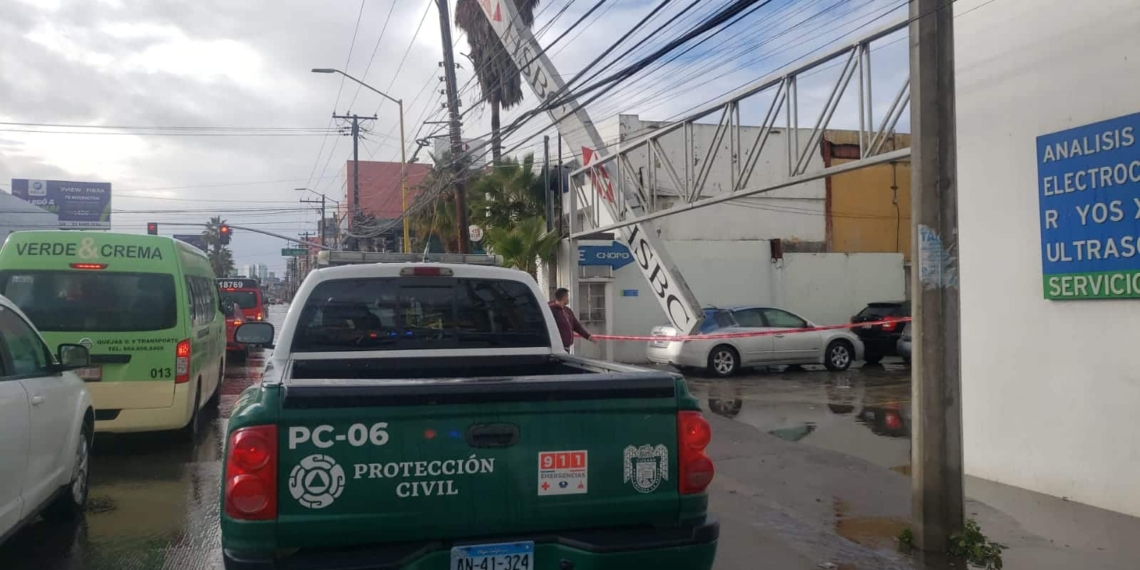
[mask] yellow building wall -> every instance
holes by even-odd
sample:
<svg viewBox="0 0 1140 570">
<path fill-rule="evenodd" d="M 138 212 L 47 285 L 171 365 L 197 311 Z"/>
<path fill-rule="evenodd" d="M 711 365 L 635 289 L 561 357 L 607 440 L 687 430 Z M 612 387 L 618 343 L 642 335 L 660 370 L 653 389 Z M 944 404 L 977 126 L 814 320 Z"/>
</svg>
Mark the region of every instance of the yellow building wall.
<svg viewBox="0 0 1140 570">
<path fill-rule="evenodd" d="M 905 261 L 910 262 L 911 238 L 911 178 L 909 161 L 890 164 L 881 164 L 830 177 L 830 247 L 832 252 L 853 253 L 871 253 L 894 252 L 903 253 Z M 831 162 L 833 166 L 852 161 L 835 157 Z M 891 188 L 897 184 L 897 205 L 895 200 L 896 192 Z"/>
</svg>

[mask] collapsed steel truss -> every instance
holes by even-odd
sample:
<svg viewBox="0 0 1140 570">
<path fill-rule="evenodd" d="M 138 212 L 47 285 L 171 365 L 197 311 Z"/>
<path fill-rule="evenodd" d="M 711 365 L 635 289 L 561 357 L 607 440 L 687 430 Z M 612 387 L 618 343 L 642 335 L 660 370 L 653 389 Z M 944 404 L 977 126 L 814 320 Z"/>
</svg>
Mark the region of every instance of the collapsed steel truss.
<svg viewBox="0 0 1140 570">
<path fill-rule="evenodd" d="M 675 122 L 627 142 L 619 142 L 617 150 L 571 173 L 571 213 L 586 209 L 591 219 L 590 229 L 576 228 L 575 216 L 570 216 L 570 238 L 580 238 L 601 231 L 611 231 L 627 226 L 879 164 L 909 158 L 910 145 L 887 152 L 881 152 L 909 103 L 909 75 L 897 92 L 890 107 L 875 128 L 871 74 L 871 43 L 908 27 L 905 18 L 788 71 L 765 77 Z M 837 166 L 811 168 L 811 159 L 819 153 L 820 142 L 846 90 L 857 76 L 859 128 L 858 134 L 859 158 Z M 800 135 L 798 83 L 802 76 L 832 62 L 843 67 L 805 140 Z M 782 111 L 787 137 L 787 177 L 774 183 L 750 185 L 756 166 L 765 150 L 773 152 L 767 143 L 771 134 L 781 129 L 777 123 Z M 772 95 L 764 119 L 750 145 L 742 139 L 740 104 L 749 98 Z M 730 168 L 728 190 L 709 194 L 708 181 L 727 138 Z M 698 152 L 693 129 L 701 120 L 719 113 L 719 119 L 711 142 L 703 153 Z M 683 161 L 676 166 L 662 144 L 663 138 L 679 130 L 683 137 Z M 601 225 L 600 211 L 604 208 L 618 213 L 616 223 Z M 668 208 L 659 203 L 660 189 L 671 187 Z M 635 160 L 645 165 L 644 176 L 634 165 Z M 605 208 L 609 199 L 617 199 L 616 208 Z M 608 176 L 615 171 L 616 182 Z M 603 176 L 606 183 L 596 183 Z"/>
</svg>

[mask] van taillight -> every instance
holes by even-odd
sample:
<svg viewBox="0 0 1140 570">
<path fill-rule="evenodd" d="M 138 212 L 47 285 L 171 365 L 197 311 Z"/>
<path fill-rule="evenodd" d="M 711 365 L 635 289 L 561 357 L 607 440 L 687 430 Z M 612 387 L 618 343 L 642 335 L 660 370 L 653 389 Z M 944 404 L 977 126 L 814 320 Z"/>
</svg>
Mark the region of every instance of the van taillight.
<svg viewBox="0 0 1140 570">
<path fill-rule="evenodd" d="M 178 343 L 176 349 L 176 372 L 175 376 L 176 384 L 181 383 L 185 383 L 189 381 L 190 375 L 191 342 L 188 338 Z"/>
<path fill-rule="evenodd" d="M 711 439 L 711 427 L 705 418 L 698 411 L 679 411 L 677 415 L 679 471 L 679 493 L 684 495 L 704 492 L 713 479 L 715 472 L 712 461 L 704 452 Z"/>
<path fill-rule="evenodd" d="M 276 497 L 277 463 L 277 428 L 274 424 L 236 429 L 229 437 L 224 478 L 224 507 L 226 515 L 233 519 L 250 520 L 275 520 L 277 513 Z"/>
<path fill-rule="evenodd" d="M 263 318 L 263 314 L 260 312 L 258 312 L 256 316 L 257 321 L 261 321 Z"/>
</svg>

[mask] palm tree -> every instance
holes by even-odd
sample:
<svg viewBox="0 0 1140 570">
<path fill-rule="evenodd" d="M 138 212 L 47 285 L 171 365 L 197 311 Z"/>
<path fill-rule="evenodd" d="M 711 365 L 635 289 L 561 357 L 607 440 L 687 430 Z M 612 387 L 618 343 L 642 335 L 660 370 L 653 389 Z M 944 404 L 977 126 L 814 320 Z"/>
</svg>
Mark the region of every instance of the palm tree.
<svg viewBox="0 0 1140 570">
<path fill-rule="evenodd" d="M 212 267 L 218 277 L 224 277 L 234 270 L 235 266 L 231 250 L 221 243 L 221 235 L 220 228 L 227 223 L 219 216 L 215 216 L 208 221 L 202 235 L 203 240 L 211 250 L 208 254 Z"/>
<path fill-rule="evenodd" d="M 208 257 L 216 275 L 222 277 L 229 275 L 235 269 L 235 265 L 231 251 L 225 246 L 220 249 L 216 249 L 208 253 Z"/>
<path fill-rule="evenodd" d="M 496 227 L 505 228 L 520 220 L 532 217 L 543 217 L 545 213 L 545 192 L 544 179 L 534 172 L 534 154 L 527 154 L 521 163 L 508 157 L 490 172 L 469 186 L 473 212 L 470 216 L 473 222 L 488 228 Z"/>
<path fill-rule="evenodd" d="M 546 232 L 544 219 L 540 217 L 530 217 L 517 221 L 512 226 L 503 228 L 492 228 L 487 231 L 484 239 L 488 248 L 498 255 L 502 256 L 505 264 L 526 272 L 537 279 L 538 260 L 549 262 L 557 249 L 560 237 L 556 231 Z"/>
<path fill-rule="evenodd" d="M 479 0 L 457 0 L 455 10 L 455 22 L 466 34 L 473 64 L 483 97 L 487 100 L 491 108 L 492 148 L 493 163 L 498 164 L 501 158 L 500 109 L 508 109 L 523 101 L 520 71 L 494 30 L 483 11 Z M 529 28 L 534 23 L 534 11 L 541 0 L 523 0 L 518 2 L 519 16 L 523 24 Z"/>
</svg>

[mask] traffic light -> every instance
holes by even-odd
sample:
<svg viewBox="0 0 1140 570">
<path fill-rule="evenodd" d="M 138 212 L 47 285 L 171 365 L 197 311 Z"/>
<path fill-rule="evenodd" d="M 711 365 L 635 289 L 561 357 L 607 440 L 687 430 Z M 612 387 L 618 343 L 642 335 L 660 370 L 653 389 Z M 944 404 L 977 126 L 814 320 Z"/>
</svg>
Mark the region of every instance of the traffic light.
<svg viewBox="0 0 1140 570">
<path fill-rule="evenodd" d="M 158 235 L 158 224 L 154 222 L 148 222 L 147 225 L 147 235 Z"/>
<path fill-rule="evenodd" d="M 232 229 L 227 225 L 221 225 L 219 229 L 219 242 L 224 245 L 229 245 L 232 235 Z"/>
</svg>

